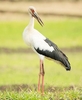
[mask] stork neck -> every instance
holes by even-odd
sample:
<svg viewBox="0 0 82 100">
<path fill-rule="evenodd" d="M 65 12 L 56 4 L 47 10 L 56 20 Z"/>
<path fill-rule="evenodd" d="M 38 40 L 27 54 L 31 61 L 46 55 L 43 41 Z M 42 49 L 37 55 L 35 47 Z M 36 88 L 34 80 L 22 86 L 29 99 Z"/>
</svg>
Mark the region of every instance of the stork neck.
<svg viewBox="0 0 82 100">
<path fill-rule="evenodd" d="M 33 18 L 30 14 L 30 21 L 28 27 L 30 28 L 34 28 L 34 16 Z"/>
</svg>

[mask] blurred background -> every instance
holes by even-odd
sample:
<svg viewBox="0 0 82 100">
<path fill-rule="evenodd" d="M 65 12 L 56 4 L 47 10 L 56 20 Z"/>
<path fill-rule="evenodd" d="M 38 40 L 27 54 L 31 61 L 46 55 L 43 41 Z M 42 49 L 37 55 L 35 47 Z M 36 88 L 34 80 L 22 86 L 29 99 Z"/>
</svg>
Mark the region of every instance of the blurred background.
<svg viewBox="0 0 82 100">
<path fill-rule="evenodd" d="M 39 60 L 37 55 L 25 44 L 23 40 L 22 35 L 24 29 L 28 24 L 29 23 L 28 8 L 30 6 L 34 6 L 36 9 L 40 17 L 43 21 L 44 23 L 44 27 L 41 27 L 35 19 L 35 28 L 51 40 L 56 44 L 57 44 L 60 49 L 67 55 L 71 64 L 72 69 L 70 72 L 66 72 L 64 68 L 60 65 L 48 60 L 45 60 L 45 73 L 46 71 L 45 78 L 45 85 L 62 86 L 68 86 L 73 85 L 81 86 L 82 84 L 82 35 L 82 0 L 0 0 L 0 85 L 20 84 L 37 84 L 38 80 L 39 66 Z"/>
<path fill-rule="evenodd" d="M 82 0 L 0 0 L 0 19 L 3 20 L 26 20 L 28 15 L 27 11 L 29 6 L 31 5 L 35 6 L 37 10 L 40 15 L 46 17 L 46 18 L 49 17 L 72 17 L 76 18 L 74 17 L 81 18 L 82 16 Z"/>
</svg>

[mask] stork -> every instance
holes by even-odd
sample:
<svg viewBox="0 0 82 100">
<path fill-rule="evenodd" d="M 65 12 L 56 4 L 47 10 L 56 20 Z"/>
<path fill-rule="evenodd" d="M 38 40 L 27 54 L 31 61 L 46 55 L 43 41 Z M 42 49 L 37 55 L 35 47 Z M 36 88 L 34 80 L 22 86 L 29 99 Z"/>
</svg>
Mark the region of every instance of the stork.
<svg viewBox="0 0 82 100">
<path fill-rule="evenodd" d="M 28 9 L 28 12 L 30 17 L 30 21 L 28 27 L 27 25 L 23 32 L 23 38 L 26 44 L 31 46 L 32 49 L 39 55 L 40 61 L 40 70 L 38 84 L 38 90 L 40 93 L 40 89 L 43 95 L 44 91 L 44 73 L 45 75 L 44 66 L 44 60 L 45 56 L 47 58 L 49 58 L 56 61 L 60 62 L 64 67 L 67 71 L 71 69 L 70 62 L 69 64 L 68 57 L 58 48 L 59 47 L 47 38 L 44 36 L 38 31 L 34 28 L 34 18 L 38 21 L 41 26 L 45 25 L 44 24 L 37 13 L 35 8 L 32 6 L 31 5 Z M 40 88 L 41 85 L 41 90 Z"/>
</svg>

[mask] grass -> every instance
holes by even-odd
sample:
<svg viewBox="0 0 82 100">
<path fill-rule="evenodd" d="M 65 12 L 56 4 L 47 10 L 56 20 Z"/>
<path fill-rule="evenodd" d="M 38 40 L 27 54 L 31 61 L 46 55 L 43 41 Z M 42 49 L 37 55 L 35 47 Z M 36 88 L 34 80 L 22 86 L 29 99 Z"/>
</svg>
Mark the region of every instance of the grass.
<svg viewBox="0 0 82 100">
<path fill-rule="evenodd" d="M 72 69 L 70 72 L 65 71 L 65 69 L 61 67 L 62 66 L 53 62 L 54 61 L 45 60 L 45 85 L 46 87 L 51 86 L 54 91 L 50 91 L 51 87 L 48 91 L 45 87 L 45 92 L 44 96 L 43 96 L 35 91 L 34 87 L 32 87 L 32 90 L 25 89 L 21 89 L 21 91 L 8 90 L 4 91 L 3 92 L 0 88 L 0 100 L 82 100 L 82 59 L 81 61 L 82 56 L 82 52 L 66 52 L 66 54 L 68 57 L 70 61 Z M 1 53 L 0 54 L 0 86 L 12 85 L 16 84 L 20 85 L 21 84 L 26 84 L 31 85 L 36 84 L 36 86 L 38 81 L 39 65 L 39 61 L 37 56 L 33 53 L 34 54 L 28 53 L 12 53 L 8 54 L 3 52 Z M 71 47 L 82 46 L 82 41 L 81 43 L 82 35 L 82 21 L 81 19 L 75 20 L 67 19 L 69 20 L 55 21 L 49 21 L 47 20 L 43 23 L 45 23 L 45 26 L 43 28 L 36 22 L 35 28 L 37 29 L 47 37 L 49 38 L 53 41 L 60 47 L 70 48 Z M 22 48 L 27 48 L 26 44 L 23 41 L 22 37 L 22 33 L 24 29 L 28 22 L 29 21 L 19 22 L 15 22 L 11 21 L 13 22 L 0 22 L 0 47 L 13 48 L 17 49 L 21 47 Z M 73 88 L 74 89 L 70 89 L 69 87 L 72 86 Z M 69 88 L 67 89 L 64 87 L 67 87 Z M 56 87 L 57 87 L 57 89 L 53 88 Z"/>
<path fill-rule="evenodd" d="M 82 25 L 82 21 L 81 19 L 75 20 L 67 19 L 69 20 L 65 19 L 67 20 L 57 21 L 54 20 L 53 22 L 52 20 L 50 21 L 47 20 L 43 23 L 45 24 L 43 28 L 36 22 L 35 27 L 38 30 L 44 35 L 50 39 L 54 42 L 60 47 L 69 47 L 82 46 L 82 43 L 80 42 L 82 38 L 82 27 L 81 29 Z M 1 42 L 0 43 L 0 47 L 15 48 L 21 47 L 22 48 L 26 47 L 24 43 L 22 38 L 22 34 L 24 29 L 28 23 L 28 21 L 20 22 L 22 21 L 18 22 L 13 21 L 11 22 L 0 22 L 0 41 L 3 41 Z"/>
<path fill-rule="evenodd" d="M 2 93 L 2 99 L 6 100 L 4 99 L 13 100 L 50 100 L 48 99 L 53 97 L 52 96 L 49 92 L 47 97 L 46 93 L 44 96 L 42 96 L 36 92 L 31 92 L 33 91 L 27 92 L 22 91 L 22 92 L 19 93 L 15 92 L 6 92 Z"/>
<path fill-rule="evenodd" d="M 51 61 L 45 60 L 45 72 L 46 70 L 45 79 L 45 92 L 44 96 L 43 96 L 35 91 L 35 87 L 31 85 L 36 84 L 37 86 L 38 78 L 39 66 L 39 62 L 38 57 L 34 54 L 19 54 L 21 53 L 15 54 L 6 54 L 2 53 L 1 55 L 0 53 L 0 86 L 4 86 L 9 85 L 9 86 L 14 84 L 27 84 L 31 86 L 32 86 L 32 90 L 29 90 L 27 87 L 26 89 L 20 88 L 21 91 L 8 90 L 8 89 L 5 91 L 1 91 L 4 89 L 0 89 L 0 99 L 3 100 L 67 100 L 65 99 L 74 100 L 81 100 L 82 98 L 82 86 L 81 88 L 82 82 L 82 69 L 81 67 L 82 63 L 81 59 L 82 55 L 82 53 L 76 53 L 70 54 L 72 53 L 66 53 L 68 56 L 71 62 L 72 70 L 69 72 L 65 71 L 65 69 L 61 67 L 62 66 Z M 49 86 L 53 86 L 50 89 L 46 90 L 47 86 L 49 89 Z M 68 88 L 72 85 L 73 89 Z M 54 87 L 54 86 L 58 88 L 57 89 L 55 88 Z M 66 86 L 68 89 L 65 89 Z M 50 91 L 52 88 L 52 92 Z M 12 90 L 12 86 L 11 87 Z M 35 63 L 32 63 L 33 62 Z"/>
<path fill-rule="evenodd" d="M 61 89 L 57 90 L 56 91 L 56 92 L 51 93 L 53 92 L 48 92 L 43 95 L 43 96 L 39 93 L 32 91 L 23 91 L 23 90 L 18 93 L 19 92 L 13 91 L 11 91 L 7 92 L 9 91 L 4 92 L 0 92 L 0 99 L 3 100 L 82 100 L 82 90 L 79 88 L 69 89 L 67 90 L 59 88 Z"/>
<path fill-rule="evenodd" d="M 37 84 L 38 80 L 39 68 L 39 62 L 38 57 L 34 54 L 6 54 L 2 53 L 1 55 L 0 53 L 0 74 L 1 72 L 0 77 L 0 85 L 15 84 Z M 68 72 L 60 65 L 53 62 L 54 61 L 45 60 L 45 85 L 48 86 L 46 85 L 59 86 L 64 86 L 77 85 L 81 86 L 82 82 L 82 67 L 81 69 L 82 64 L 81 57 L 82 57 L 82 53 L 73 53 L 73 57 L 71 53 L 65 53 L 68 55 L 72 68 L 73 69 L 69 72 Z"/>
</svg>

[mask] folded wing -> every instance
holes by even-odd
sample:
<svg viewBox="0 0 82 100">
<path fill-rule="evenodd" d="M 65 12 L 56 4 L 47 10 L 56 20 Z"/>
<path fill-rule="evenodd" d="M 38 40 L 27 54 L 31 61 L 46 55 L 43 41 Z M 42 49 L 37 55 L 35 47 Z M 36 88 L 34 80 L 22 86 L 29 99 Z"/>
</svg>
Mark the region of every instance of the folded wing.
<svg viewBox="0 0 82 100">
<path fill-rule="evenodd" d="M 65 65 L 63 66 L 67 69 L 65 70 L 70 70 L 71 68 L 70 64 L 66 55 L 60 50 L 59 49 L 56 44 L 53 43 L 53 42 L 46 38 L 47 39 L 43 40 L 45 42 L 42 42 L 42 45 L 40 42 L 40 46 L 34 47 L 34 48 L 36 51 L 37 52 L 42 55 L 44 55 L 44 56 L 52 59 L 58 61 L 63 65 Z M 45 46 L 43 45 L 45 44 Z M 44 44 L 43 44 L 43 43 L 44 43 Z"/>
</svg>

